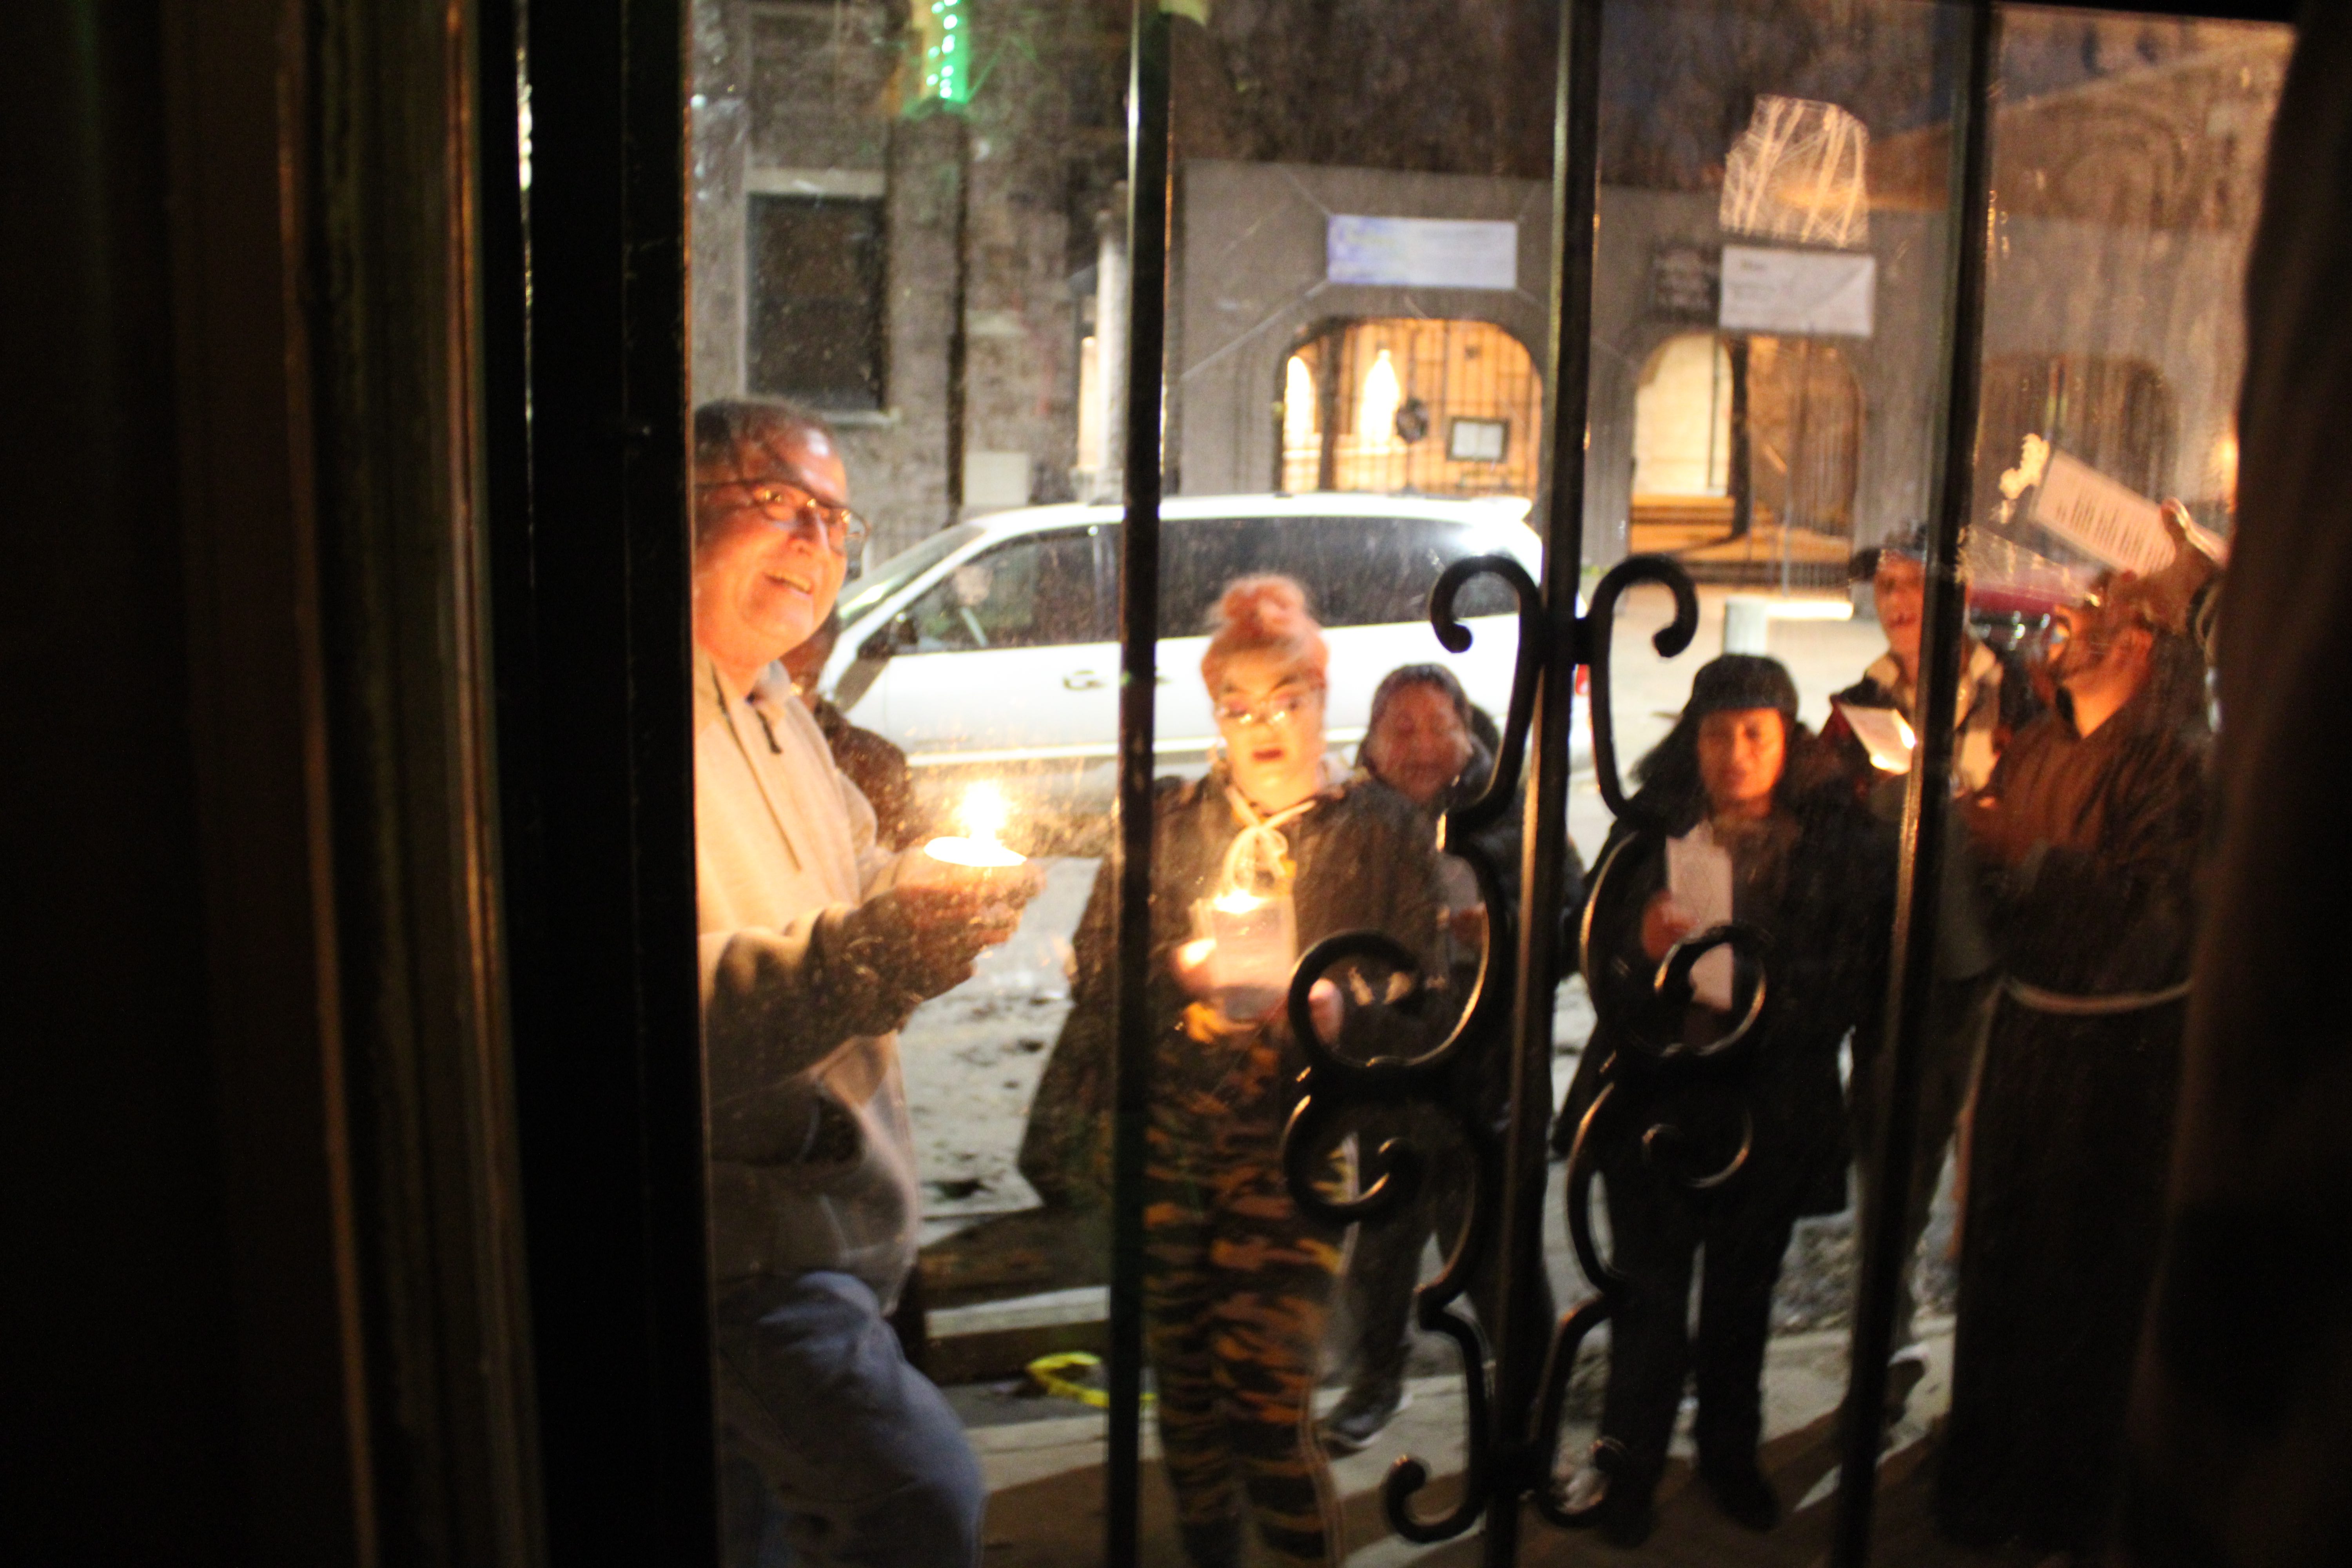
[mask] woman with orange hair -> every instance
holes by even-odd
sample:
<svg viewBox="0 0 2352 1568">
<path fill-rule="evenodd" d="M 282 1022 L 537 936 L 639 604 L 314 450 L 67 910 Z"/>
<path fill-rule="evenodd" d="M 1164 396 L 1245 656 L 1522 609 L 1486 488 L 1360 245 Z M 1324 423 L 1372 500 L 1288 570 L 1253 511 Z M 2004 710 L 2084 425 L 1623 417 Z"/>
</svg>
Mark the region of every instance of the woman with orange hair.
<svg viewBox="0 0 2352 1568">
<path fill-rule="evenodd" d="M 1326 936 L 1367 927 L 1389 933 L 1432 966 L 1440 908 L 1436 856 L 1427 826 L 1401 795 L 1327 758 L 1323 715 L 1328 651 L 1297 583 L 1259 575 L 1229 585 L 1201 669 L 1215 708 L 1221 743 L 1203 778 L 1161 781 L 1155 801 L 1150 1000 L 1154 1048 L 1146 1201 L 1148 1341 L 1156 1376 L 1160 1428 L 1185 1550 L 1194 1568 L 1225 1568 L 1244 1562 L 1243 1519 L 1252 1512 L 1272 1562 L 1334 1565 L 1345 1555 L 1328 1474 L 1311 1426 L 1317 1354 L 1344 1253 L 1344 1231 L 1309 1217 L 1290 1197 L 1279 1150 L 1303 1060 L 1281 1005 L 1295 957 Z M 1040 1089 L 1040 1102 L 1091 1103 L 1087 1126 L 1046 1125 L 1034 1111 L 1022 1168 L 1051 1200 L 1088 1184 L 1071 1165 L 1097 1165 L 1103 1091 L 1058 1096 L 1055 1080 L 1085 1078 L 1107 1089 L 1113 1053 L 1116 890 L 1107 860 L 1076 936 L 1074 1005 Z M 1318 988 L 1318 1020 L 1328 1037 L 1342 1003 L 1328 983 Z"/>
</svg>

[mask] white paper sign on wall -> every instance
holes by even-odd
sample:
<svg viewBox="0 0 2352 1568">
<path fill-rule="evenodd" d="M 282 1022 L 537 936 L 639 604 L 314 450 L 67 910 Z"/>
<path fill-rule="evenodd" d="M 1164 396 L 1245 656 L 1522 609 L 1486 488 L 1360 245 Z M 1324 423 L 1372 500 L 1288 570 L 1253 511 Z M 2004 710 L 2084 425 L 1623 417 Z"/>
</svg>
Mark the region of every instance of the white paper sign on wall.
<svg viewBox="0 0 2352 1568">
<path fill-rule="evenodd" d="M 1806 335 L 1870 337 L 1874 329 L 1875 257 L 1726 245 L 1722 254 L 1720 326 L 1726 330 Z"/>
<path fill-rule="evenodd" d="M 2032 521 L 2055 534 L 2109 567 L 2147 574 L 2170 564 L 2177 552 L 2156 503 L 2068 454 L 2052 450 L 2030 514 Z"/>
<path fill-rule="evenodd" d="M 1517 288 L 1517 224 L 1513 221 L 1443 220 L 1334 214 L 1328 216 L 1327 227 L 1327 278 L 1333 283 L 1509 290 Z"/>
</svg>

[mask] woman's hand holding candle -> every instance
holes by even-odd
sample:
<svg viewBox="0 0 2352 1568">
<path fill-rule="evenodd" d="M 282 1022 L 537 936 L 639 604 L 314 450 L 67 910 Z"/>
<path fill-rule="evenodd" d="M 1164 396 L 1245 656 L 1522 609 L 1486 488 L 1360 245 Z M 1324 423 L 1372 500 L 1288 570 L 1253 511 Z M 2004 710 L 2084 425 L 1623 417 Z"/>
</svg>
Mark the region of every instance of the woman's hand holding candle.
<svg viewBox="0 0 2352 1568">
<path fill-rule="evenodd" d="M 1188 995 L 1197 999 L 1207 997 L 1213 989 L 1213 965 L 1215 944 L 1213 938 L 1201 938 L 1180 944 L 1171 954 L 1171 969 L 1180 986 Z"/>
<path fill-rule="evenodd" d="M 1200 938 L 1178 945 L 1170 955 L 1170 967 L 1181 988 L 1192 998 L 1218 1002 L 1221 1016 L 1223 1011 L 1214 979 L 1215 940 Z M 1344 1015 L 1344 998 L 1339 987 L 1331 980 L 1318 980 L 1310 989 L 1310 1010 L 1318 1035 L 1326 1041 L 1337 1040 Z M 1244 1027 L 1261 1025 L 1279 1018 L 1286 1004 L 1286 994 L 1278 994 L 1270 1006 L 1254 1019 L 1228 1020 Z"/>
</svg>

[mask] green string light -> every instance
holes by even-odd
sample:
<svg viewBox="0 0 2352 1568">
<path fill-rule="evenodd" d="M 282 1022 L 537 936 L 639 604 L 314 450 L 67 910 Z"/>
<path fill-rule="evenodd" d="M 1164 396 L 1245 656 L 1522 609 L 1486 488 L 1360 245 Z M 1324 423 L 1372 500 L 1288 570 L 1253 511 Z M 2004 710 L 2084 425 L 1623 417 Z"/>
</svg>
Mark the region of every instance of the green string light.
<svg viewBox="0 0 2352 1568">
<path fill-rule="evenodd" d="M 962 0 L 932 0 L 928 8 L 929 21 L 921 28 L 926 36 L 924 89 L 921 96 L 957 105 L 970 101 L 970 75 L 956 68 L 966 50 L 958 46 L 962 28 Z"/>
</svg>

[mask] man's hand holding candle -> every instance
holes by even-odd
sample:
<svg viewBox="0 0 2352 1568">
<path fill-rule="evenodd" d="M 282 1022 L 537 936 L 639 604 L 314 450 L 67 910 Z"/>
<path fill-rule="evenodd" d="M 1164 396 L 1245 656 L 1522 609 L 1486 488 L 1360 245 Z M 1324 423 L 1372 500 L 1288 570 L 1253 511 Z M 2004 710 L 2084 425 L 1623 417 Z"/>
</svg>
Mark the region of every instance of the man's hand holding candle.
<svg viewBox="0 0 2352 1568">
<path fill-rule="evenodd" d="M 971 956 L 1009 938 L 1019 924 L 1022 910 L 1043 889 L 1044 878 L 1035 866 L 998 841 L 1010 810 L 994 786 L 984 783 L 971 789 L 960 812 L 966 837 L 933 838 L 922 850 L 902 857 L 895 886 L 907 900 L 909 921 L 928 938 L 951 942 L 961 939 Z"/>
</svg>

